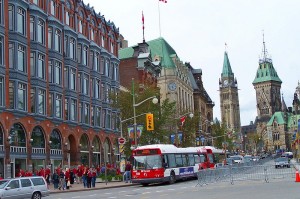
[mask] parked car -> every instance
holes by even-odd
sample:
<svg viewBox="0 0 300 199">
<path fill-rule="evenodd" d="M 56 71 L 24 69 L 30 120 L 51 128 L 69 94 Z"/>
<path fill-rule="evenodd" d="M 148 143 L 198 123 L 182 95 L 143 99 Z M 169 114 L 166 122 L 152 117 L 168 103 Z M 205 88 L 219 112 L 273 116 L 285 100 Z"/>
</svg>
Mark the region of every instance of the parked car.
<svg viewBox="0 0 300 199">
<path fill-rule="evenodd" d="M 290 163 L 288 158 L 286 157 L 280 157 L 276 159 L 275 160 L 275 168 L 281 168 L 285 167 L 290 168 Z"/>
<path fill-rule="evenodd" d="M 244 158 L 244 163 L 249 163 L 253 161 L 253 157 L 250 155 L 245 155 Z"/>
<path fill-rule="evenodd" d="M 10 199 L 23 199 L 27 198 L 36 199 L 40 199 L 45 196 L 48 196 L 50 192 L 48 188 L 48 186 L 44 178 L 42 177 L 20 177 L 22 178 L 18 178 L 6 179 L 0 180 L 0 198 L 3 199 L 9 198 Z"/>
<path fill-rule="evenodd" d="M 260 157 L 258 156 L 253 156 L 253 161 L 259 161 L 260 159 Z"/>
<path fill-rule="evenodd" d="M 231 157 L 234 161 L 234 163 L 244 163 L 244 157 L 240 155 L 233 155 L 235 156 L 230 156 L 230 159 Z"/>
<path fill-rule="evenodd" d="M 283 157 L 288 157 L 286 158 L 292 159 L 293 157 L 293 153 L 291 152 L 285 152 L 280 156 Z"/>
</svg>

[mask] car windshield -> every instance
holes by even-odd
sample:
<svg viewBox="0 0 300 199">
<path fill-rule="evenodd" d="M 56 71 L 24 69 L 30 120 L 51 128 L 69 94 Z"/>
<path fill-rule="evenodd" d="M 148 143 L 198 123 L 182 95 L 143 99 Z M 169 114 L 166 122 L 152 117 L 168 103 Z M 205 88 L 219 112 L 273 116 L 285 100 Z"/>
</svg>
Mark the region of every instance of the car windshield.
<svg viewBox="0 0 300 199">
<path fill-rule="evenodd" d="M 150 156 L 134 156 L 133 169 L 134 170 L 149 169 L 153 169 L 162 168 L 162 159 L 160 155 L 152 155 Z"/>
<path fill-rule="evenodd" d="M 279 162 L 288 161 L 288 159 L 284 157 L 279 157 L 281 158 L 278 158 L 274 161 Z"/>
<path fill-rule="evenodd" d="M 8 182 L 8 180 L 0 180 L 0 189 L 3 189 L 6 185 Z"/>
</svg>

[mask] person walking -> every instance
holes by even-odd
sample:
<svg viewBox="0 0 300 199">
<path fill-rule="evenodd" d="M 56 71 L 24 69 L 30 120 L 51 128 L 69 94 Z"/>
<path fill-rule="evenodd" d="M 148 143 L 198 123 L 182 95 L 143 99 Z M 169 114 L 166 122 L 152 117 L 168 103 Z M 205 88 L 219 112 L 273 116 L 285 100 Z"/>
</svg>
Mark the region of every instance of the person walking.
<svg viewBox="0 0 300 199">
<path fill-rule="evenodd" d="M 54 187 L 54 189 L 58 189 L 59 182 L 60 182 L 59 178 L 60 178 L 58 173 L 56 172 L 58 171 L 54 171 L 53 176 L 52 174 L 52 179 Z"/>
<path fill-rule="evenodd" d="M 63 191 L 65 188 L 65 174 L 63 170 L 60 170 L 59 179 L 59 187 L 58 187 L 60 191 L 62 187 Z"/>
<path fill-rule="evenodd" d="M 93 167 L 92 170 L 92 180 L 91 184 L 94 189 L 95 187 L 96 180 L 97 174 L 97 169 Z"/>
<path fill-rule="evenodd" d="M 129 160 L 128 162 L 127 160 L 127 163 L 125 167 L 125 171 L 126 183 L 128 183 L 128 180 L 131 184 L 131 171 L 132 167 Z"/>
</svg>

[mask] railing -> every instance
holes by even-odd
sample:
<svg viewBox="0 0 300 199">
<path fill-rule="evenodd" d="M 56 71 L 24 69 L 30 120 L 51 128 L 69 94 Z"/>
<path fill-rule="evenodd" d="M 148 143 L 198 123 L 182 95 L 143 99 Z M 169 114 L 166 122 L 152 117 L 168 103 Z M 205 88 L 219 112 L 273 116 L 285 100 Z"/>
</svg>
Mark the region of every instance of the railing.
<svg viewBox="0 0 300 199">
<path fill-rule="evenodd" d="M 45 154 L 45 148 L 32 148 L 32 154 Z"/>
<path fill-rule="evenodd" d="M 10 152 L 13 153 L 27 153 L 27 149 L 28 148 L 24 147 L 10 146 Z"/>
<path fill-rule="evenodd" d="M 0 151 L 4 151 L 4 145 L 0 145 Z"/>
<path fill-rule="evenodd" d="M 50 149 L 50 155 L 62 155 L 62 150 L 58 149 Z"/>
</svg>

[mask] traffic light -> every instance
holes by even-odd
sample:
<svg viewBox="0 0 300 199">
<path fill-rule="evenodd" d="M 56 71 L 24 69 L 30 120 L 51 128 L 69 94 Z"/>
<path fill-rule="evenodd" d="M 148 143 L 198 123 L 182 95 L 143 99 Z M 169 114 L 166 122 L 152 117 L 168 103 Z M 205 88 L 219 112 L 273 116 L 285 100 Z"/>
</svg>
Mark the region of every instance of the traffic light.
<svg viewBox="0 0 300 199">
<path fill-rule="evenodd" d="M 148 131 L 154 130 L 154 121 L 153 114 L 149 113 L 147 114 L 146 115 L 146 126 Z"/>
</svg>

